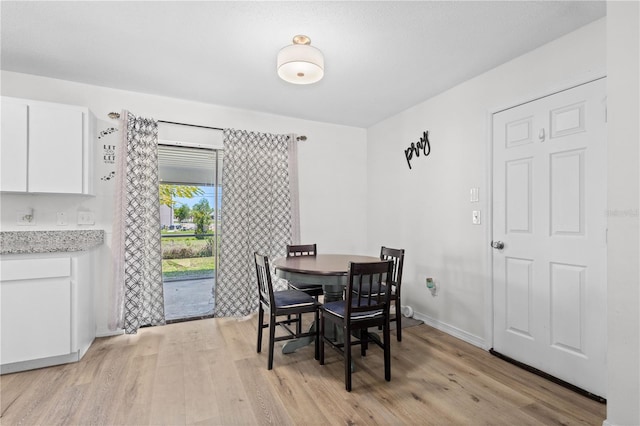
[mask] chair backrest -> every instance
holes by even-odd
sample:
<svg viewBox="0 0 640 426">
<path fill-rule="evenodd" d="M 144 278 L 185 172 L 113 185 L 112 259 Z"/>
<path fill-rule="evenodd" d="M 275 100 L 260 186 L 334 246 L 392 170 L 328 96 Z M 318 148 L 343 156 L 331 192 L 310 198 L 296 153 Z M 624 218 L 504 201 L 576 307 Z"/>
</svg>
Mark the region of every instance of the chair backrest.
<svg viewBox="0 0 640 426">
<path fill-rule="evenodd" d="M 307 244 L 305 245 L 287 245 L 287 257 L 308 256 L 316 256 L 317 250 L 316 244 Z"/>
<path fill-rule="evenodd" d="M 273 287 L 268 257 L 255 252 L 254 254 L 257 278 L 259 298 L 259 302 L 263 304 L 265 307 L 269 308 L 274 305 Z"/>
<path fill-rule="evenodd" d="M 383 260 L 389 260 L 393 262 L 393 272 L 390 280 L 392 288 L 397 294 L 398 290 L 401 285 L 404 256 L 404 249 L 395 249 L 382 246 L 381 248 L 380 259 Z"/>
<path fill-rule="evenodd" d="M 380 292 L 381 287 L 389 278 L 393 272 L 393 261 L 381 261 L 379 262 L 368 262 L 362 263 L 350 262 L 349 266 L 347 287 L 346 292 L 345 318 L 350 318 L 351 315 L 358 312 L 380 310 L 388 310 L 391 294 L 389 291 Z"/>
</svg>

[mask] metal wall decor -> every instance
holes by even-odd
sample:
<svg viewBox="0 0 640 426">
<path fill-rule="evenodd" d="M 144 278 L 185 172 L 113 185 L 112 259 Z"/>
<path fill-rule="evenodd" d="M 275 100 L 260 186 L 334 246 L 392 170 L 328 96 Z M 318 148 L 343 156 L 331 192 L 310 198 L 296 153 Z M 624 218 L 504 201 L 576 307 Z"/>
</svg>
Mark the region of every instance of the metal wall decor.
<svg viewBox="0 0 640 426">
<path fill-rule="evenodd" d="M 412 169 L 411 160 L 415 154 L 416 157 L 419 157 L 421 153 L 426 157 L 430 154 L 430 150 L 429 131 L 424 131 L 422 136 L 419 141 L 410 145 L 405 151 L 405 155 L 409 168 Z"/>
</svg>

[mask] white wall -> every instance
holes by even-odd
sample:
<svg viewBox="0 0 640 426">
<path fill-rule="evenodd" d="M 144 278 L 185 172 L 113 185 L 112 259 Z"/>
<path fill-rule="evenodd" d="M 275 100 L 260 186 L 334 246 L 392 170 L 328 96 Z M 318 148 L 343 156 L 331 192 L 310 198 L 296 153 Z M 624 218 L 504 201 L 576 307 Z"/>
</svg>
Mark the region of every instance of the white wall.
<svg viewBox="0 0 640 426">
<path fill-rule="evenodd" d="M 606 425 L 640 425 L 640 314 L 640 268 L 639 207 L 640 177 L 639 172 L 640 108 L 639 104 L 640 88 L 640 7 L 638 2 L 607 2 L 608 134 L 608 209 L 619 213 L 608 217 L 608 391 L 607 418 Z"/>
<path fill-rule="evenodd" d="M 218 127 L 227 127 L 273 133 L 295 133 L 308 136 L 308 140 L 299 144 L 299 163 L 301 238 L 303 242 L 315 242 L 323 252 L 365 253 L 367 248 L 365 196 L 366 180 L 366 133 L 364 129 L 329 124 L 274 115 L 107 88 L 17 73 L 3 71 L 1 75 L 1 95 L 86 106 L 97 116 L 99 128 L 119 123 L 107 118 L 107 112 L 127 109 L 137 115 L 164 120 Z M 93 210 L 96 217 L 95 228 L 107 230 L 107 243 L 100 252 L 102 270 L 96 272 L 98 283 L 98 333 L 106 333 L 106 307 L 110 254 L 110 245 L 113 203 L 113 181 L 100 180 L 108 168 L 101 162 L 102 154 L 101 144 L 96 143 L 96 197 L 53 195 L 23 195 L 1 194 L 1 230 L 68 229 L 79 228 L 72 222 L 65 228 L 56 226 L 56 211 L 67 211 L 69 218 L 74 219 L 78 209 Z M 38 225 L 27 227 L 16 225 L 16 210 L 33 207 Z"/>
<path fill-rule="evenodd" d="M 585 75 L 604 74 L 606 65 L 606 23 L 602 19 L 466 82 L 368 129 L 368 227 L 370 251 L 381 245 L 406 248 L 406 260 L 403 278 L 403 304 L 412 306 L 417 317 L 480 346 L 491 347 L 487 304 L 491 300 L 489 198 L 489 125 L 491 112 L 548 93 L 568 82 L 575 82 Z M 431 151 L 428 157 L 413 158 L 411 171 L 407 165 L 404 150 L 428 129 Z M 434 298 L 425 287 L 425 277 L 433 277 L 441 288 Z M 480 203 L 469 203 L 469 189 L 479 187 Z M 482 225 L 472 225 L 472 210 L 481 210 Z"/>
</svg>

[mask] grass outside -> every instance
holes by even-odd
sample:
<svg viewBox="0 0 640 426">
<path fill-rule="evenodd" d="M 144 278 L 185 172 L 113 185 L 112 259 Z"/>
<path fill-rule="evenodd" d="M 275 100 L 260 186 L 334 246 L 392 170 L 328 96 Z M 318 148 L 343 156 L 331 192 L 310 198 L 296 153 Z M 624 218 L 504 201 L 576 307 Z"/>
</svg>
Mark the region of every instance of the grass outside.
<svg viewBox="0 0 640 426">
<path fill-rule="evenodd" d="M 213 256 L 213 237 L 207 237 L 200 239 L 193 236 L 162 237 L 162 270 L 164 279 L 188 279 L 208 276 L 212 276 L 215 268 L 215 259 Z M 193 231 L 172 231 L 171 235 L 192 234 Z"/>
<path fill-rule="evenodd" d="M 162 230 L 161 231 L 161 235 L 165 236 L 184 235 L 193 235 L 195 234 L 195 230 L 172 230 L 164 229 Z"/>
<path fill-rule="evenodd" d="M 163 259 L 162 264 L 163 278 L 193 278 L 203 276 L 211 275 L 215 269 L 215 259 L 212 255 L 211 257 L 184 258 L 182 259 Z"/>
</svg>

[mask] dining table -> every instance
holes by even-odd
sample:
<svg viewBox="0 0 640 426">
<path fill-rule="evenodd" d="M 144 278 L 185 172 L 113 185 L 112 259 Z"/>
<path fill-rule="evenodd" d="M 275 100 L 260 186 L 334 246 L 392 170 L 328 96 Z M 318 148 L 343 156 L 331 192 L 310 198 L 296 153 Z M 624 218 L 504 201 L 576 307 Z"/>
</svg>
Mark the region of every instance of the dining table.
<svg viewBox="0 0 640 426">
<path fill-rule="evenodd" d="M 310 284 L 319 284 L 323 285 L 324 302 L 342 300 L 344 291 L 347 284 L 349 266 L 350 262 L 362 263 L 369 262 L 380 262 L 380 257 L 346 254 L 317 254 L 313 256 L 280 257 L 273 260 L 272 265 L 277 276 L 291 282 Z M 295 352 L 298 348 L 308 345 L 313 341 L 312 337 L 288 340 L 284 345 L 282 350 L 284 354 Z M 335 338 L 340 338 L 338 329 Z"/>
</svg>

